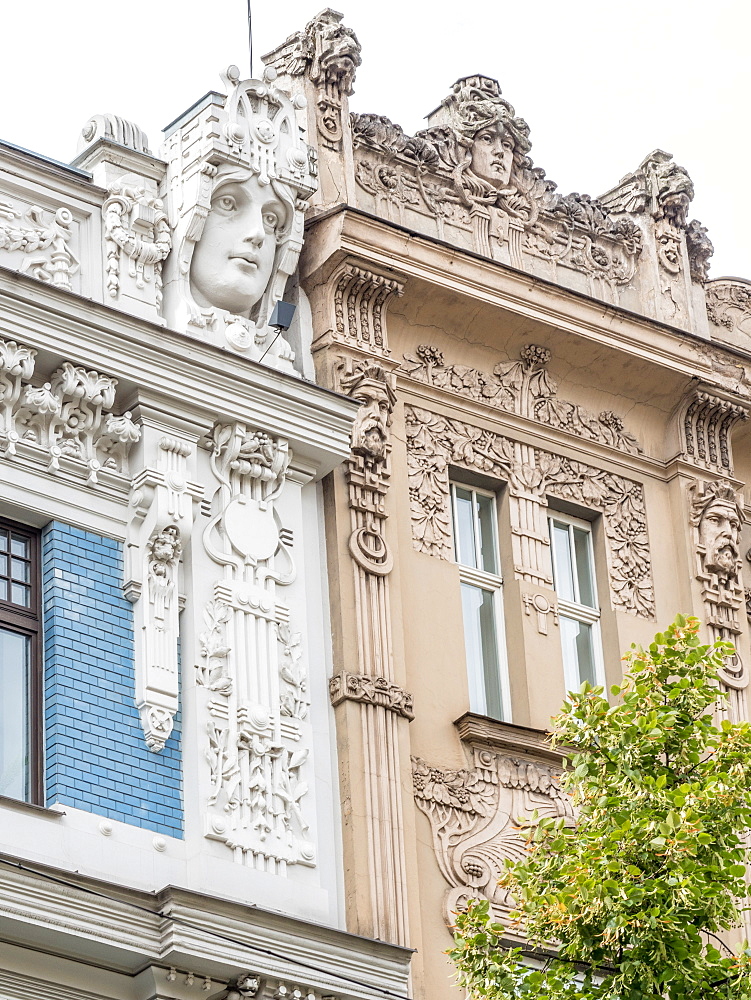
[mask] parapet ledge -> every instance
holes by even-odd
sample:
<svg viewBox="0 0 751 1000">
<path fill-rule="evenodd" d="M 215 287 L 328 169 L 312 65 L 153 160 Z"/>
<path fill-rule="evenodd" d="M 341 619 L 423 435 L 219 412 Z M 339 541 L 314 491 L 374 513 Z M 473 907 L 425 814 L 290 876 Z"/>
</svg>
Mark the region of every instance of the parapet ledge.
<svg viewBox="0 0 751 1000">
<path fill-rule="evenodd" d="M 564 755 L 563 751 L 550 745 L 550 735 L 545 731 L 503 722 L 472 713 L 466 713 L 454 722 L 461 740 L 467 744 L 514 754 L 524 754 L 536 759 L 554 763 L 561 767 Z"/>
</svg>

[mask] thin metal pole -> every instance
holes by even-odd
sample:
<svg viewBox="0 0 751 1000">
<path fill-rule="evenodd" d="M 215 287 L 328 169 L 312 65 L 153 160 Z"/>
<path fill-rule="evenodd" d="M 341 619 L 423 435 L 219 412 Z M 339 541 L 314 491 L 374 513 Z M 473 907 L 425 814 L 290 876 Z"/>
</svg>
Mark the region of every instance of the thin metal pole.
<svg viewBox="0 0 751 1000">
<path fill-rule="evenodd" d="M 253 78 L 253 42 L 252 23 L 251 0 L 247 0 L 248 37 L 249 45 L 250 69 L 250 77 Z"/>
</svg>

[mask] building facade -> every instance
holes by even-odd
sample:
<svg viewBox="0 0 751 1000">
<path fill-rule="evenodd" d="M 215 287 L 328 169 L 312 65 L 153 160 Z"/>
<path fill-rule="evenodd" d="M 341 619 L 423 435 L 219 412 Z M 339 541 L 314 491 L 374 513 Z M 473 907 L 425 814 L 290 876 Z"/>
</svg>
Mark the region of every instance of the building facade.
<svg viewBox="0 0 751 1000">
<path fill-rule="evenodd" d="M 562 195 L 531 159 L 530 129 L 489 76 L 461 77 L 414 137 L 380 114 L 349 114 L 361 46 L 338 13 L 327 9 L 266 56 L 261 79 L 244 81 L 236 69 L 167 128 L 158 156 L 135 124 L 98 114 L 83 127 L 78 155 L 70 166 L 0 143 L 0 997 L 103 998 L 107 1000 L 449 998 L 457 993 L 446 956 L 453 913 L 470 897 L 487 897 L 501 920 L 509 907 L 496 883 L 505 858 L 521 854 L 515 819 L 522 814 L 568 815 L 544 731 L 570 688 L 618 681 L 622 648 L 649 639 L 679 611 L 698 614 L 709 638 L 731 638 L 739 651 L 721 675 L 731 718 L 748 718 L 749 627 L 745 483 L 751 478 L 751 282 L 708 278 L 711 241 L 689 211 L 694 189 L 686 171 L 658 149 L 603 196 Z M 291 323 L 274 308 L 280 299 L 297 307 Z"/>
<path fill-rule="evenodd" d="M 751 400 L 751 283 L 708 276 L 712 246 L 705 228 L 690 216 L 693 182 L 668 153 L 657 149 L 600 198 L 561 194 L 531 158 L 530 128 L 490 77 L 460 78 L 414 136 L 378 113 L 350 114 L 348 103 L 360 54 L 353 35 L 327 11 L 264 58 L 282 87 L 306 99 L 308 136 L 318 142 L 321 183 L 311 203 L 299 280 L 311 303 L 318 382 L 360 401 L 349 459 L 326 480 L 325 495 L 334 667 L 329 689 L 336 714 L 349 928 L 413 948 L 413 995 L 433 999 L 455 995 L 447 949 L 453 912 L 469 897 L 488 897 L 499 920 L 509 908 L 497 882 L 505 858 L 522 855 L 515 819 L 537 808 L 542 815 L 568 815 L 571 806 L 554 781 L 560 761 L 545 742 L 545 730 L 570 688 L 619 681 L 621 651 L 633 642 L 647 642 L 681 610 L 702 618 L 707 639 L 730 638 L 739 651 L 720 677 L 731 718 L 748 718 L 749 634 L 744 579 L 748 574 L 745 485 L 750 475 L 747 414 Z"/>
<path fill-rule="evenodd" d="M 79 155 L 70 166 L 0 143 L 0 852 L 0 996 L 69 998 L 372 998 L 406 995 L 410 951 L 346 933 L 335 737 L 327 682 L 332 670 L 321 480 L 347 456 L 356 402 L 313 384 L 311 312 L 294 286 L 307 203 L 317 186 L 315 148 L 307 144 L 297 122 L 299 107 L 268 78 L 247 82 L 232 66 L 224 79 L 228 94 L 209 93 L 170 126 L 157 157 L 139 128 L 112 115 L 96 115 L 82 129 Z M 298 306 L 294 322 L 274 317 L 274 305 L 287 293 Z"/>
</svg>

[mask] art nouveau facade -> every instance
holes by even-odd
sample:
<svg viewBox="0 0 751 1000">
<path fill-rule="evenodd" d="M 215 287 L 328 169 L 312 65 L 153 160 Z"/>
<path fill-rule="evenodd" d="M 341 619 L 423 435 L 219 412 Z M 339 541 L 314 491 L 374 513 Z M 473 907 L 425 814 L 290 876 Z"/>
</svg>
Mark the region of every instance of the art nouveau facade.
<svg viewBox="0 0 751 1000">
<path fill-rule="evenodd" d="M 689 215 L 693 184 L 667 153 L 655 151 L 602 198 L 560 194 L 530 158 L 530 130 L 490 77 L 462 77 L 414 137 L 381 115 L 348 113 L 361 47 L 339 15 L 328 9 L 268 55 L 259 81 L 228 69 L 222 93 L 209 93 L 169 126 L 157 156 L 138 127 L 108 114 L 92 117 L 69 166 L 0 143 L 0 998 L 106 998 L 110 1000 L 451 997 L 450 915 L 469 896 L 488 896 L 502 919 L 507 903 L 495 886 L 503 858 L 521 851 L 514 820 L 526 811 L 567 814 L 543 731 L 570 687 L 618 680 L 622 647 L 647 640 L 680 610 L 699 614 L 709 635 L 732 638 L 740 654 L 722 673 L 733 718 L 749 717 L 745 483 L 751 479 L 751 283 L 710 277 L 707 231 Z M 280 298 L 297 306 L 291 327 L 271 320 Z"/>
<path fill-rule="evenodd" d="M 267 78 L 243 82 L 233 67 L 225 79 L 228 95 L 210 93 L 167 129 L 161 154 L 154 157 L 138 127 L 107 114 L 86 123 L 75 163 L 66 166 L 0 143 L 0 997 L 82 998 L 373 998 L 406 993 L 410 952 L 346 933 L 335 739 L 327 685 L 332 666 L 320 481 L 347 456 L 356 403 L 312 383 L 310 310 L 289 279 L 297 270 L 306 204 L 317 186 L 315 149 L 306 144 L 296 119 L 299 107 Z M 293 324 L 270 325 L 274 304 L 285 295 L 299 306 Z"/>
<path fill-rule="evenodd" d="M 349 459 L 327 478 L 325 492 L 334 671 L 330 684 L 339 744 L 348 926 L 359 933 L 411 946 L 413 995 L 433 1000 L 455 994 L 446 957 L 452 913 L 468 896 L 488 896 L 501 919 L 508 905 L 495 884 L 504 858 L 521 852 L 514 819 L 527 811 L 565 816 L 570 807 L 553 780 L 558 761 L 544 741 L 545 728 L 570 688 L 618 680 L 622 648 L 649 639 L 680 610 L 702 617 L 708 637 L 732 638 L 740 653 L 720 677 L 733 718 L 748 717 L 749 636 L 743 580 L 748 577 L 744 487 L 750 476 L 747 415 L 751 404 L 751 284 L 735 279 L 708 280 L 711 241 L 690 214 L 692 180 L 667 152 L 656 150 L 603 196 L 561 195 L 530 158 L 530 129 L 490 77 L 461 77 L 414 137 L 379 114 L 349 114 L 348 100 L 361 53 L 354 37 L 330 11 L 264 58 L 283 88 L 306 99 L 308 136 L 318 142 L 321 183 L 310 204 L 299 281 L 311 302 L 317 379 L 360 402 Z"/>
</svg>

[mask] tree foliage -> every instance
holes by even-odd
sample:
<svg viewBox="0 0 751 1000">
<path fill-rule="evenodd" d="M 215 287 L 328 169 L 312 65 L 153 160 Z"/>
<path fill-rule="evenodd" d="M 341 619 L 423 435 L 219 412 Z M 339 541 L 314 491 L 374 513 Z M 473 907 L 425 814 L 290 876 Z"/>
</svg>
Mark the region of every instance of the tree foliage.
<svg viewBox="0 0 751 1000">
<path fill-rule="evenodd" d="M 734 953 L 720 940 L 720 934 L 741 924 L 745 894 L 745 833 L 751 826 L 751 727 L 746 723 L 716 722 L 718 668 L 733 649 L 728 643 L 700 644 L 697 619 L 679 616 L 664 634 L 658 633 L 647 650 L 634 646 L 626 656 L 627 670 L 622 684 L 611 689 L 618 701 L 611 706 L 600 689 L 587 686 L 572 694 L 553 723 L 553 742 L 565 751 L 567 765 L 560 782 L 572 798 L 577 817 L 575 829 L 562 820 L 534 815 L 521 823 L 528 850 L 523 861 L 508 864 L 501 882 L 515 901 L 511 931 L 526 936 L 526 948 L 509 946 L 507 926 L 491 921 L 488 901 L 475 901 L 458 916 L 454 947 L 450 954 L 471 997 L 486 1000 L 579 1000 L 701 1000 L 751 1000 L 751 952 L 744 947 Z"/>
</svg>

